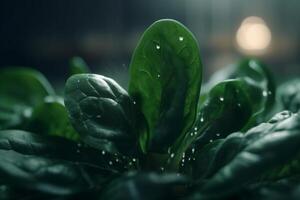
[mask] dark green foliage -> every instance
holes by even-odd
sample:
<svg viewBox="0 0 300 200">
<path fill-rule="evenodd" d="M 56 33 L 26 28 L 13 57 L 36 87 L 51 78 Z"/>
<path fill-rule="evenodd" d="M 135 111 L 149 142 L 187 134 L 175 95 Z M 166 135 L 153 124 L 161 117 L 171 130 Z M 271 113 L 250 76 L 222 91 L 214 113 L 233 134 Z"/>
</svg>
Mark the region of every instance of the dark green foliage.
<svg viewBox="0 0 300 200">
<path fill-rule="evenodd" d="M 70 75 L 66 83 L 64 97 L 57 96 L 45 77 L 32 69 L 22 68 L 7 68 L 0 71 L 0 200 L 77 200 L 86 199 L 109 200 L 146 200 L 173 199 L 184 200 L 239 199 L 243 200 L 258 199 L 276 200 L 300 198 L 300 112 L 299 79 L 281 85 L 277 91 L 273 80 L 266 66 L 258 60 L 246 59 L 215 74 L 205 85 L 200 95 L 202 68 L 197 42 L 188 29 L 175 20 L 158 20 L 146 30 L 135 50 L 130 65 L 130 79 L 128 92 L 112 79 L 100 75 L 92 74 L 84 61 L 76 56 L 70 62 Z M 274 118 L 269 117 L 275 112 Z"/>
<path fill-rule="evenodd" d="M 200 88 L 202 73 L 202 67 L 199 55 L 199 50 L 194 36 L 181 24 L 173 20 L 161 20 L 156 22 L 147 29 L 143 35 L 134 53 L 130 67 L 130 75 L 129 92 L 143 113 L 148 124 L 148 128 L 142 135 L 140 141 L 144 151 L 163 153 L 167 152 L 167 149 L 172 146 L 176 140 L 180 140 L 192 125 L 194 121 L 196 113 L 196 109 Z"/>
<path fill-rule="evenodd" d="M 113 80 L 103 76 L 90 74 L 73 75 L 66 83 L 65 96 L 65 104 L 70 113 L 71 121 L 76 130 L 80 133 L 84 141 L 89 145 L 98 149 L 115 153 L 134 154 L 138 154 L 138 149 L 137 142 L 138 132 L 136 120 L 138 115 L 135 111 L 135 105 L 132 99 L 128 95 L 126 91 Z"/>
<path fill-rule="evenodd" d="M 0 102 L 0 129 L 14 128 L 21 127 L 26 119 L 30 118 L 33 108 L 43 101 L 46 96 L 50 95 L 54 95 L 54 91 L 48 82 L 43 75 L 38 72 L 31 69 L 23 68 L 6 68 L 0 70 L 0 95 L 1 93 Z"/>
<path fill-rule="evenodd" d="M 283 109 L 289 110 L 293 112 L 298 112 L 300 109 L 300 79 L 296 79 L 289 81 L 281 85 L 278 90 L 277 98 L 280 108 Z"/>
<path fill-rule="evenodd" d="M 162 174 L 164 175 L 153 173 L 140 173 L 132 172 L 122 176 L 122 177 L 115 180 L 109 185 L 107 186 L 107 190 L 102 194 L 101 199 L 124 200 L 122 199 L 139 200 L 149 200 L 156 199 L 154 200 L 175 199 L 180 199 L 186 190 L 187 180 L 185 177 L 179 176 L 175 174 Z"/>
</svg>

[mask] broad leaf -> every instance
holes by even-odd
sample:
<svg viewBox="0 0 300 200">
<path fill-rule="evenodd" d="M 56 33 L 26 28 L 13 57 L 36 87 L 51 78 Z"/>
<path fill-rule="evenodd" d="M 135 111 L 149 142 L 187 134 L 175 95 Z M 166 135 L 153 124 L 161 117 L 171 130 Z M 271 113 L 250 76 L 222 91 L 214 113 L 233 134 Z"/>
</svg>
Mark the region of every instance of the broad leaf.
<svg viewBox="0 0 300 200">
<path fill-rule="evenodd" d="M 153 200 L 176 199 L 180 199 L 185 193 L 186 188 L 187 180 L 186 178 L 175 174 L 167 174 L 145 173 L 141 173 L 131 172 L 126 174 L 122 177 L 113 181 L 104 191 L 100 199 L 123 200 L 127 199 L 134 200 Z"/>
<path fill-rule="evenodd" d="M 193 35 L 183 25 L 176 21 L 172 20 L 160 20 L 151 25 L 145 32 L 135 50 L 130 66 L 130 75 L 129 92 L 144 115 L 148 125 L 148 129 L 141 135 L 140 142 L 144 151 L 149 151 L 159 153 L 166 153 L 167 149 L 173 145 L 176 141 L 181 141 L 181 139 L 192 125 L 195 119 L 202 74 L 202 67 L 197 43 Z"/>
<path fill-rule="evenodd" d="M 255 113 L 255 118 L 254 115 L 252 120 L 258 123 L 262 122 L 268 116 L 268 112 L 272 109 L 274 103 L 275 97 L 275 84 L 273 79 L 266 65 L 259 61 L 255 59 L 246 59 L 236 64 L 231 65 L 213 75 L 209 82 L 206 85 L 206 91 L 208 91 L 214 86 L 218 83 L 224 80 L 228 79 L 243 78 L 247 77 L 247 78 L 252 80 L 256 85 L 260 87 L 263 100 L 261 101 L 252 101 L 256 104 L 261 108 Z"/>
<path fill-rule="evenodd" d="M 42 74 L 34 70 L 25 68 L 6 68 L 0 70 L 0 129 L 12 128 L 17 127 L 23 124 L 26 119 L 31 116 L 32 108 L 42 102 L 46 96 L 55 94 L 53 90 L 49 83 Z"/>
<path fill-rule="evenodd" d="M 7 131 L 0 131 L 0 169 L 1 183 L 17 187 L 21 187 L 53 194 L 62 195 L 72 194 L 93 189 L 98 189 L 102 187 L 104 183 L 117 173 L 125 170 L 130 167 L 128 161 L 121 156 L 109 154 L 108 152 L 101 152 L 85 147 L 81 144 L 76 143 L 59 137 L 48 136 L 35 134 L 22 131 L 11 130 Z"/>
<path fill-rule="evenodd" d="M 25 128 L 28 131 L 40 134 L 54 135 L 64 137 L 75 141 L 79 141 L 79 135 L 73 128 L 69 120 L 68 114 L 64 105 L 63 100 L 58 97 L 49 96 L 44 99 L 43 103 L 42 103 L 34 108 L 31 116 Z"/>
<path fill-rule="evenodd" d="M 74 127 L 79 133 L 86 144 L 98 149 L 116 153 L 128 154 L 133 155 L 138 153 L 138 146 L 137 142 L 139 126 L 136 122 L 137 116 L 134 103 L 125 90 L 119 86 L 116 82 L 109 78 L 103 76 L 91 74 L 82 74 L 80 75 L 74 75 L 67 81 L 65 91 L 65 105 L 70 115 L 70 119 Z"/>
<path fill-rule="evenodd" d="M 288 163 L 293 159 L 297 159 L 300 152 L 298 147 L 300 143 L 300 118 L 298 114 L 293 114 L 284 112 L 277 115 L 267 123 L 249 130 L 244 136 L 240 136 L 240 142 L 236 141 L 235 144 L 236 148 L 229 147 L 227 151 L 232 151 L 231 156 L 226 159 L 221 156 L 226 148 L 222 148 L 228 141 L 231 136 L 224 140 L 217 152 L 212 158 L 213 162 L 210 166 L 214 169 L 209 173 L 207 173 L 207 178 L 212 177 L 204 185 L 200 187 L 200 195 L 209 196 L 221 196 L 231 194 L 239 190 L 241 187 L 262 176 L 271 170 L 275 169 Z M 222 165 L 219 164 L 220 159 L 222 159 Z M 213 191 L 218 191 L 218 194 L 217 194 Z"/>
</svg>

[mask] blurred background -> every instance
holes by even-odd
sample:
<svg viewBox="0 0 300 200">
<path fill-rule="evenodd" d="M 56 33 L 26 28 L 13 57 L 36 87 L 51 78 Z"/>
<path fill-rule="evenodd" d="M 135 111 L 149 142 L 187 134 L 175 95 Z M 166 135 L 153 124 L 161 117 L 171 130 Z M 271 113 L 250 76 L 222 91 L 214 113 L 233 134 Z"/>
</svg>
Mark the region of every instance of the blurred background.
<svg viewBox="0 0 300 200">
<path fill-rule="evenodd" d="M 270 68 L 278 79 L 300 76 L 300 0 L 294 0 L 194 0 L 153 0 L 149 1 L 135 0 L 112 0 L 108 1 L 94 0 L 79 1 L 75 0 L 53 0 L 49 1 L 41 0 L 32 1 L 28 0 L 10 1 L 1 0 L 0 7 L 0 67 L 13 65 L 34 67 L 44 73 L 52 81 L 59 81 L 63 82 L 66 77 L 69 59 L 73 56 L 80 56 L 84 58 L 94 72 L 109 76 L 118 80 L 122 86 L 126 86 L 128 79 L 128 67 L 132 53 L 143 31 L 156 20 L 163 18 L 173 18 L 185 24 L 194 34 L 198 40 L 205 71 L 204 79 L 208 78 L 210 74 L 222 67 L 235 62 L 244 57 L 258 57 L 268 64 Z"/>
</svg>

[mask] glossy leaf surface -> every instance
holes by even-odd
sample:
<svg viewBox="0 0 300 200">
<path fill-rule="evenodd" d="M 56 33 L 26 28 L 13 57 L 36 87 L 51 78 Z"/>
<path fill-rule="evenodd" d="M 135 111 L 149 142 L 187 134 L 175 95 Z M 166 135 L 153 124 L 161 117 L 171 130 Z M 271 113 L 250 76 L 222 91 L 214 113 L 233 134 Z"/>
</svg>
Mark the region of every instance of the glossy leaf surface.
<svg viewBox="0 0 300 200">
<path fill-rule="evenodd" d="M 232 136 L 229 136 L 221 145 L 217 152 L 212 159 L 214 161 L 211 165 L 212 171 L 207 174 L 207 178 L 210 177 L 209 181 L 200 188 L 201 193 L 210 196 L 215 196 L 214 191 L 218 190 L 218 195 L 228 195 L 238 190 L 243 186 L 279 166 L 283 166 L 293 159 L 297 159 L 299 154 L 300 134 L 300 128 L 299 123 L 300 119 L 299 115 L 286 112 L 284 112 L 277 115 L 267 123 L 249 130 L 244 136 L 238 135 L 235 137 L 239 137 L 235 143 L 236 148 L 232 148 L 235 146 L 230 146 L 227 151 L 232 151 L 232 153 L 228 152 L 224 155 L 231 155 L 227 160 L 221 156 L 226 148 L 223 148 Z"/>
<path fill-rule="evenodd" d="M 43 103 L 40 104 L 33 109 L 32 115 L 28 121 L 25 129 L 31 132 L 42 134 L 52 135 L 64 137 L 78 142 L 80 138 L 78 133 L 74 130 L 69 120 L 68 114 L 66 109 L 63 103 L 63 100 L 58 97 L 53 97 L 49 96 L 44 99 Z"/>
<path fill-rule="evenodd" d="M 145 152 L 148 150 L 152 152 L 165 153 L 167 149 L 182 137 L 192 125 L 195 119 L 202 74 L 202 67 L 197 43 L 193 35 L 183 25 L 176 21 L 172 20 L 160 20 L 151 25 L 145 32 L 135 50 L 130 66 L 130 75 L 129 92 L 144 115 L 148 125 L 148 130 L 144 132 L 140 140 L 142 146 Z"/>
<path fill-rule="evenodd" d="M 129 154 L 137 154 L 138 148 L 137 142 L 138 132 L 138 128 L 140 124 L 136 124 L 137 115 L 136 115 L 134 102 L 130 98 L 125 90 L 119 86 L 116 82 L 109 78 L 103 76 L 91 74 L 82 74 L 78 75 L 74 75 L 67 81 L 65 91 L 65 105 L 70 115 L 70 119 L 74 127 L 79 133 L 86 144 L 98 149 L 116 153 Z"/>
</svg>

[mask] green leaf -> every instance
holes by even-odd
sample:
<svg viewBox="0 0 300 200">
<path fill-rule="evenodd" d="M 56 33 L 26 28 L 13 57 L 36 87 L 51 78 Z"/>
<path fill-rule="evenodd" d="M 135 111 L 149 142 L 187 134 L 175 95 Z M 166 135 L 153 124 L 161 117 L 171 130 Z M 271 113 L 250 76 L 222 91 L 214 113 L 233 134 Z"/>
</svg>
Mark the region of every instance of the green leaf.
<svg viewBox="0 0 300 200">
<path fill-rule="evenodd" d="M 179 176 L 176 174 L 164 174 L 148 173 L 144 173 L 130 172 L 115 180 L 110 184 L 108 186 L 101 196 L 101 199 L 122 200 L 126 199 L 135 200 L 153 200 L 176 199 L 180 199 L 184 193 L 186 189 L 187 180 L 184 176 Z"/>
<path fill-rule="evenodd" d="M 226 137 L 230 133 L 237 131 L 243 128 L 257 110 L 256 104 L 251 100 L 256 99 L 257 103 L 262 98 L 261 91 L 257 85 L 247 78 L 241 78 L 237 79 L 232 79 L 221 82 L 211 89 L 204 103 L 201 107 L 197 117 L 197 120 L 192 130 L 190 130 L 190 134 L 187 134 L 178 148 L 175 148 L 171 151 L 180 154 L 183 152 L 193 143 L 193 148 L 201 148 L 206 144 L 214 140 Z"/>
<path fill-rule="evenodd" d="M 47 159 L 42 157 L 23 155 L 15 152 L 7 151 L 0 150 L 0 172 L 1 178 L 5 179 L 7 184 L 45 192 L 58 195 L 67 195 L 80 192 L 88 189 L 95 186 L 92 180 L 90 180 L 93 176 L 85 174 L 86 167 L 81 166 L 76 164 L 54 159 Z M 89 177 L 86 179 L 85 175 Z"/>
<path fill-rule="evenodd" d="M 287 199 L 291 200 L 295 200 L 299 199 L 300 195 L 300 184 L 299 180 L 291 179 L 285 179 L 275 182 L 270 182 L 261 184 L 257 184 L 253 186 L 244 189 L 239 195 L 241 197 L 246 200 L 248 199 L 265 200 L 283 200 Z"/>
<path fill-rule="evenodd" d="M 34 108 L 32 115 L 29 120 L 27 124 L 25 129 L 28 131 L 40 134 L 52 135 L 64 137 L 75 141 L 79 141 L 79 135 L 73 128 L 69 120 L 68 114 L 65 107 L 63 103 L 63 99 L 56 97 L 49 96 L 44 99 L 44 102 Z"/>
<path fill-rule="evenodd" d="M 180 140 L 192 125 L 194 123 L 201 82 L 202 72 L 202 67 L 196 40 L 190 31 L 177 21 L 165 19 L 167 20 L 160 20 L 151 25 L 145 32 L 135 50 L 130 66 L 130 75 L 129 92 L 144 115 L 148 125 L 148 130 L 142 133 L 140 140 L 141 145 L 144 151 L 149 151 L 159 153 L 166 153 L 167 149 L 172 146 L 175 142 Z"/>
<path fill-rule="evenodd" d="M 183 152 L 193 143 L 193 144 L 189 151 L 193 148 L 197 148 L 198 149 L 211 142 L 217 139 L 224 138 L 232 132 L 243 131 L 248 129 L 262 119 L 273 104 L 275 91 L 273 82 L 265 66 L 257 60 L 249 59 L 251 60 L 244 60 L 237 65 L 233 65 L 215 74 L 206 86 L 205 89 L 210 91 L 205 93 L 205 98 L 201 99 L 196 122 L 193 129 L 190 130 L 190 134 L 186 136 L 179 148 L 174 149 L 175 154 L 179 155 Z"/>
<path fill-rule="evenodd" d="M 64 195 L 76 193 L 92 189 L 98 189 L 110 179 L 111 177 L 119 172 L 126 170 L 128 163 L 127 159 L 118 155 L 114 155 L 107 152 L 100 152 L 94 149 L 88 148 L 84 146 L 80 143 L 76 143 L 66 139 L 59 137 L 40 135 L 27 132 L 14 130 L 0 131 L 0 175 L 4 184 L 35 190 L 58 195 Z"/>
<path fill-rule="evenodd" d="M 258 60 L 254 59 L 245 59 L 236 64 L 230 66 L 214 74 L 206 86 L 206 90 L 208 90 L 218 83 L 224 80 L 228 79 L 243 78 L 247 77 L 247 78 L 252 80 L 255 84 L 261 88 L 261 92 L 263 97 L 263 101 L 253 101 L 253 103 L 260 104 L 260 108 L 257 112 L 253 118 L 257 123 L 264 121 L 266 117 L 270 117 L 267 115 L 272 108 L 274 104 L 275 98 L 275 83 L 266 65 Z"/>
<path fill-rule="evenodd" d="M 34 70 L 26 68 L 6 68 L 0 70 L 0 129 L 12 128 L 20 126 L 27 118 L 31 116 L 32 108 L 42 102 L 46 96 L 50 95 L 54 95 L 54 91 L 44 76 L 38 72 Z"/>
<path fill-rule="evenodd" d="M 90 73 L 90 70 L 88 66 L 84 60 L 80 57 L 73 57 L 72 59 L 71 57 L 70 64 L 70 75 L 80 74 L 89 73 Z"/>
<path fill-rule="evenodd" d="M 136 123 L 137 116 L 134 103 L 125 90 L 118 85 L 114 80 L 103 76 L 91 74 L 83 74 L 79 75 L 74 75 L 67 81 L 65 91 L 65 104 L 70 116 L 70 120 L 74 127 L 79 133 L 85 143 L 95 148 L 111 152 L 132 155 L 137 154 L 138 150 L 137 140 L 139 127 L 140 125 Z"/>
<path fill-rule="evenodd" d="M 300 143 L 300 116 L 297 114 L 292 114 L 288 112 L 283 112 L 278 114 L 267 123 L 264 123 L 248 131 L 244 136 L 240 136 L 240 141 L 235 141 L 236 149 L 230 144 L 226 151 L 233 151 L 232 155 L 227 159 L 221 156 L 226 148 L 220 148 L 212 158 L 215 162 L 210 165 L 215 169 L 205 177 L 209 180 L 199 189 L 201 195 L 214 197 L 217 196 L 225 196 L 233 193 L 239 190 L 244 186 L 277 167 L 282 166 L 288 163 L 293 159 L 297 159 L 300 152 L 298 147 Z M 230 137 L 229 135 L 228 139 L 224 139 L 223 146 L 225 145 Z M 221 157 L 223 160 L 222 165 L 218 164 Z M 218 194 L 214 193 L 218 190 Z"/>
<path fill-rule="evenodd" d="M 289 110 L 293 112 L 298 112 L 300 109 L 300 79 L 294 79 L 283 84 L 278 88 L 277 99 L 280 104 L 281 108 L 281 110 Z"/>
<path fill-rule="evenodd" d="M 30 155 L 34 155 L 44 157 L 70 161 L 71 162 L 84 163 L 93 166 L 97 166 L 106 170 L 112 170 L 116 172 L 125 170 L 127 166 L 128 162 L 127 158 L 117 154 L 112 154 L 108 152 L 104 151 L 100 151 L 84 146 L 84 144 L 75 142 L 61 137 L 44 135 L 37 134 L 24 131 L 16 130 L 7 130 L 3 131 L 0 131 L 0 150 L 15 151 L 22 154 Z"/>
</svg>

